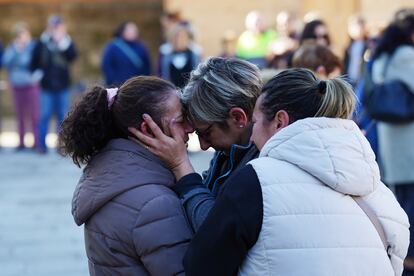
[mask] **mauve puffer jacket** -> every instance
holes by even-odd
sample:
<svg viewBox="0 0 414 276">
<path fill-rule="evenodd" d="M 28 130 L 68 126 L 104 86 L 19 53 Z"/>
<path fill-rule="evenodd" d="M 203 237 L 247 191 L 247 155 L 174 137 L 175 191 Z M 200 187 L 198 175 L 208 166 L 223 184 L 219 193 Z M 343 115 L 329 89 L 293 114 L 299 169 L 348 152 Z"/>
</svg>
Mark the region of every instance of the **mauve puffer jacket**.
<svg viewBox="0 0 414 276">
<path fill-rule="evenodd" d="M 170 275 L 183 274 L 182 259 L 192 235 L 180 201 L 170 188 L 174 183 L 174 177 L 158 158 L 144 148 L 127 139 L 115 139 L 110 141 L 104 149 L 92 159 L 86 167 L 74 193 L 72 204 L 72 213 L 76 223 L 80 225 L 85 224 L 84 230 L 86 250 L 89 264 L 90 275 Z"/>
</svg>

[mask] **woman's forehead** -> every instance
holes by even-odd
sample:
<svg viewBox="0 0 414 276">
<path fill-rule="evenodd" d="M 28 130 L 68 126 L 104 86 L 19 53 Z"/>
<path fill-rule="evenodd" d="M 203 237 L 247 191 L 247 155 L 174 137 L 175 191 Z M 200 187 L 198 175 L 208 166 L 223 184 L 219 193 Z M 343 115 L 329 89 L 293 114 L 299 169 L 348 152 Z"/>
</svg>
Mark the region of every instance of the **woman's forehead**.
<svg viewBox="0 0 414 276">
<path fill-rule="evenodd" d="M 172 115 L 178 116 L 182 115 L 182 106 L 181 101 L 177 93 L 171 93 L 171 96 L 167 99 L 165 104 L 163 105 L 165 108 L 165 115 L 170 116 L 174 116 Z"/>
</svg>

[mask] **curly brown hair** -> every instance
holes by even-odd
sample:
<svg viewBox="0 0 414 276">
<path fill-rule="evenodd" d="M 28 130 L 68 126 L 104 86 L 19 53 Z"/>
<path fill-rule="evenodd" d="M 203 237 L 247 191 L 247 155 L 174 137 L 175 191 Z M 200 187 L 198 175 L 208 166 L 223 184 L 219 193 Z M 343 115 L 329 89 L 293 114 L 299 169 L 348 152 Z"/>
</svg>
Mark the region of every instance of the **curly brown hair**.
<svg viewBox="0 0 414 276">
<path fill-rule="evenodd" d="M 63 122 L 59 134 L 58 145 L 60 153 L 65 156 L 70 156 L 75 164 L 80 167 L 83 164 L 87 164 L 95 154 L 101 150 L 108 142 L 110 139 L 119 138 L 127 138 L 129 134 L 128 127 L 138 127 L 142 121 L 142 115 L 145 113 L 150 115 L 159 126 L 161 119 L 165 111 L 165 103 L 171 95 L 171 93 L 176 93 L 176 89 L 174 85 L 169 82 L 156 77 L 139 76 L 129 79 L 120 87 L 113 103 L 109 109 L 108 107 L 107 92 L 105 88 L 97 86 L 93 87 L 71 110 Z"/>
</svg>

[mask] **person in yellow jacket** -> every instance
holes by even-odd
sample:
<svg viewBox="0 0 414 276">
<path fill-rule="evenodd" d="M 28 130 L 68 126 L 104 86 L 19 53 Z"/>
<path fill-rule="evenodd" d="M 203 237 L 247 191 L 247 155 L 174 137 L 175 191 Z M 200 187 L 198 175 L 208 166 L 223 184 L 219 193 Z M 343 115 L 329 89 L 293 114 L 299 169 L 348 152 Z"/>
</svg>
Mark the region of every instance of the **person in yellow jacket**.
<svg viewBox="0 0 414 276">
<path fill-rule="evenodd" d="M 274 30 L 270 29 L 265 29 L 265 26 L 263 16 L 257 11 L 251 11 L 246 17 L 245 26 L 246 24 L 246 30 L 240 36 L 237 43 L 236 50 L 236 57 L 247 60 L 253 63 L 259 67 L 259 68 L 263 68 L 267 66 L 267 57 L 270 52 L 270 47 L 272 43 L 276 40 L 277 34 Z"/>
</svg>

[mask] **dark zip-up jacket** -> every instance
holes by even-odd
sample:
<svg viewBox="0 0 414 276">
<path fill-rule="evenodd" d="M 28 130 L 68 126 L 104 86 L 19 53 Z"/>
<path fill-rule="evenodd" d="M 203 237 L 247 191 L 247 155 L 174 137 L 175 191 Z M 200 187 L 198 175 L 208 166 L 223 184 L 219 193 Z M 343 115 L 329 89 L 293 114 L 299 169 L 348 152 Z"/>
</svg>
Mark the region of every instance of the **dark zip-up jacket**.
<svg viewBox="0 0 414 276">
<path fill-rule="evenodd" d="M 216 152 L 210 163 L 210 167 L 207 171 L 203 173 L 203 178 L 198 174 L 195 173 L 185 176 L 178 181 L 174 189 L 179 196 L 182 202 L 194 231 L 196 232 L 214 205 L 216 198 L 221 192 L 225 185 L 228 178 L 238 169 L 243 167 L 251 160 L 259 156 L 259 151 L 253 143 L 247 146 L 233 145 L 232 144 L 229 155 L 227 155 L 221 151 Z"/>
<path fill-rule="evenodd" d="M 68 89 L 70 85 L 70 66 L 77 56 L 77 51 L 74 43 L 69 37 L 69 46 L 65 49 L 60 49 L 50 36 L 44 33 L 36 45 L 33 51 L 33 55 L 31 65 L 31 70 L 34 71 L 40 69 L 43 73 L 43 77 L 41 80 L 41 88 L 50 92 L 60 92 L 61 90 Z"/>
<path fill-rule="evenodd" d="M 226 185 L 222 188 L 213 207 L 193 238 L 184 257 L 184 265 L 186 276 L 224 276 L 237 275 L 238 271 L 249 251 L 253 247 L 257 241 L 262 227 L 263 217 L 263 199 L 261 186 L 257 174 L 251 165 L 247 165 L 239 169 L 226 181 Z"/>
</svg>

